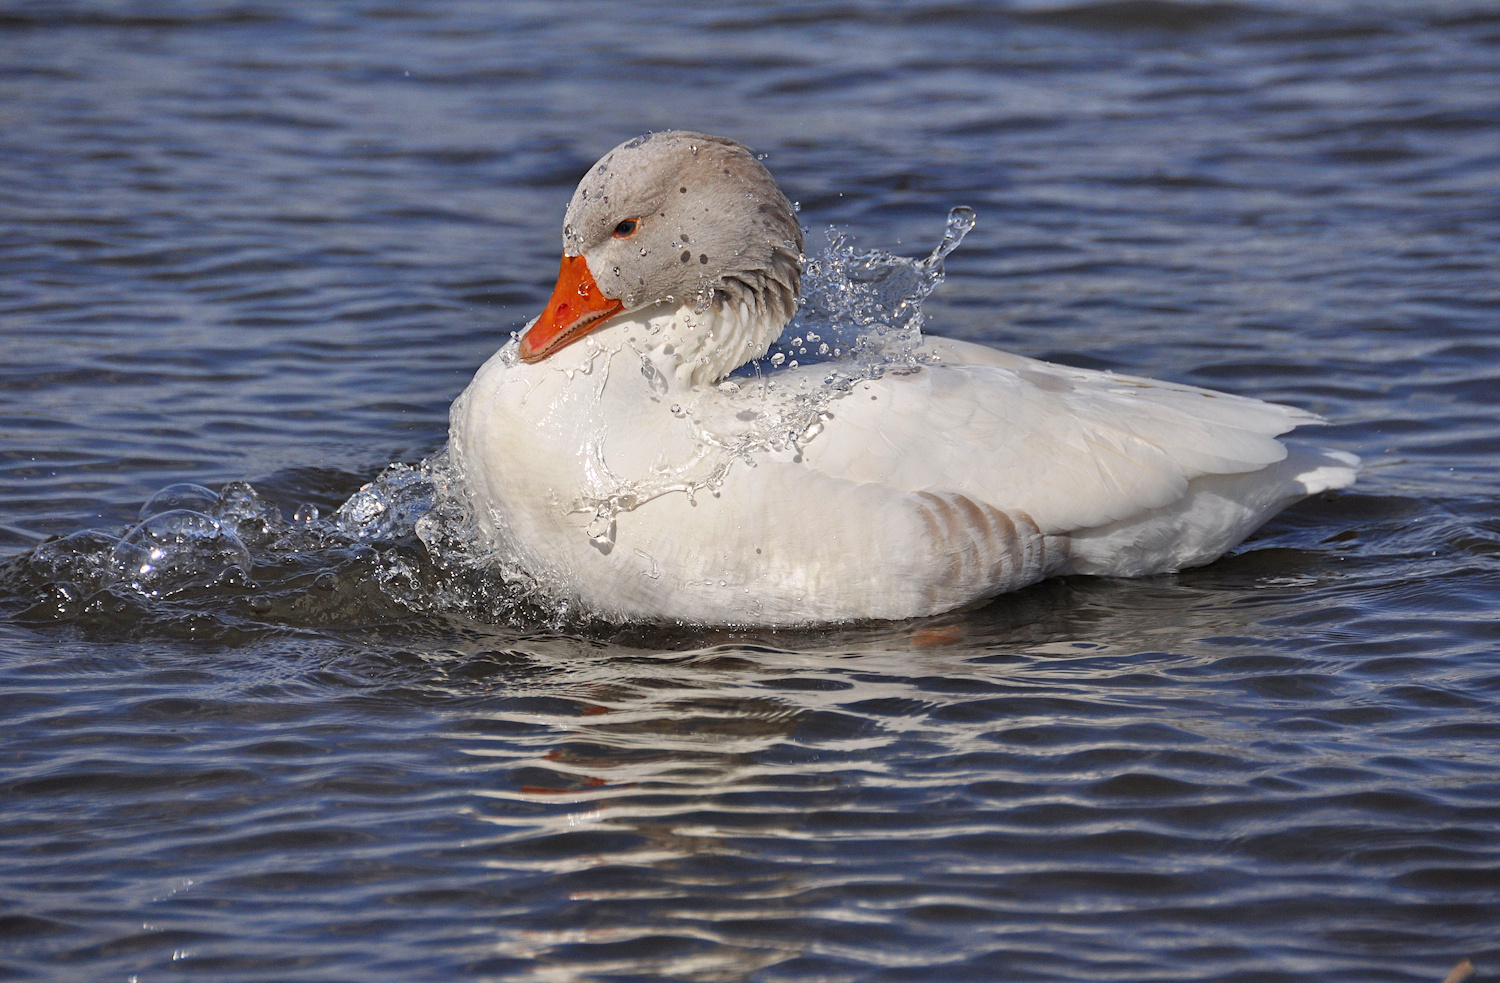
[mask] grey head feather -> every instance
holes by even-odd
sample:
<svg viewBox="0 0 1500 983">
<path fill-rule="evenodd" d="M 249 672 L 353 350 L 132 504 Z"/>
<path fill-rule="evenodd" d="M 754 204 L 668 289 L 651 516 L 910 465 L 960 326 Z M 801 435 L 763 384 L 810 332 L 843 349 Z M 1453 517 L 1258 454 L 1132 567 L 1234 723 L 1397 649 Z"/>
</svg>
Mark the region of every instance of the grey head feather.
<svg viewBox="0 0 1500 983">
<path fill-rule="evenodd" d="M 784 325 L 793 315 L 799 295 L 803 238 L 792 206 L 763 165 L 748 148 L 732 140 L 688 131 L 665 131 L 634 138 L 613 149 L 591 167 L 579 185 L 566 212 L 563 237 L 565 255 L 583 255 L 602 293 L 633 310 L 661 302 L 718 307 L 741 304 Z M 630 235 L 616 235 L 622 221 L 636 223 Z"/>
</svg>

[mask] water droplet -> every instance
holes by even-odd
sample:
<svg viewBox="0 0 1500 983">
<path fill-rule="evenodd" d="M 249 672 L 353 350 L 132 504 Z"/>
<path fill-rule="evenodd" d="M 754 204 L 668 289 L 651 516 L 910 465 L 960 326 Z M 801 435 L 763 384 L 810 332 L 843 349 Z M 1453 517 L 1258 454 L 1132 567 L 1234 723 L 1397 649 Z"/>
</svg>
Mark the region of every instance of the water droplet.
<svg viewBox="0 0 1500 983">
<path fill-rule="evenodd" d="M 641 359 L 641 373 L 654 393 L 659 396 L 665 395 L 669 388 L 667 379 L 650 359 L 643 355 Z"/>
<path fill-rule="evenodd" d="M 608 555 L 614 548 L 616 532 L 616 523 L 613 517 L 607 512 L 601 509 L 591 521 L 586 529 L 586 533 L 592 545 L 604 555 Z"/>
</svg>

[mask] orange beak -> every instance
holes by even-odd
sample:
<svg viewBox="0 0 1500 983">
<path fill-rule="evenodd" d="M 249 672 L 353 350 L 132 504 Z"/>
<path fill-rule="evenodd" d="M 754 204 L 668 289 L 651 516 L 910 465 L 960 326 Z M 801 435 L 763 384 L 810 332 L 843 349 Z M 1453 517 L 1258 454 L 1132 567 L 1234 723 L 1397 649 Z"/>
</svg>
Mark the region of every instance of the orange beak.
<svg viewBox="0 0 1500 983">
<path fill-rule="evenodd" d="M 623 310 L 624 303 L 604 296 L 592 276 L 582 255 L 574 256 L 563 255 L 555 290 L 542 314 L 520 340 L 519 355 L 525 362 L 537 362 L 579 339 L 611 316 Z"/>
</svg>

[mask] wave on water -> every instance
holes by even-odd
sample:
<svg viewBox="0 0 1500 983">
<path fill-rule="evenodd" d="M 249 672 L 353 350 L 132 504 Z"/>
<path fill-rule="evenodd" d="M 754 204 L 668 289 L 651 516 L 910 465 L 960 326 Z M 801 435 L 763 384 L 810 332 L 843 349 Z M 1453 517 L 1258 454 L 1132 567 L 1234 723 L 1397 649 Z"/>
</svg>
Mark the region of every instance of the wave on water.
<svg viewBox="0 0 1500 983">
<path fill-rule="evenodd" d="M 207 639 L 245 631 L 372 627 L 434 616 L 576 629 L 588 621 L 475 543 L 470 512 L 444 450 L 415 465 L 394 462 L 325 517 L 314 504 L 292 505 L 289 516 L 246 481 L 230 481 L 217 490 L 186 482 L 162 488 L 140 507 L 138 523 L 124 530 L 88 529 L 47 541 L 0 567 L 0 598 L 22 623 L 72 623 L 113 630 L 126 626 Z M 860 382 L 889 371 L 908 371 L 921 360 L 922 301 L 944 280 L 943 262 L 976 223 L 971 208 L 952 209 L 942 240 L 928 256 L 915 260 L 879 250 L 859 251 L 848 236 L 831 227 L 824 252 L 806 263 L 803 304 L 768 355 L 734 374 L 769 381 L 796 379 L 785 416 L 815 425 L 820 413 Z M 775 441 L 742 441 L 726 450 L 726 463 Z"/>
</svg>

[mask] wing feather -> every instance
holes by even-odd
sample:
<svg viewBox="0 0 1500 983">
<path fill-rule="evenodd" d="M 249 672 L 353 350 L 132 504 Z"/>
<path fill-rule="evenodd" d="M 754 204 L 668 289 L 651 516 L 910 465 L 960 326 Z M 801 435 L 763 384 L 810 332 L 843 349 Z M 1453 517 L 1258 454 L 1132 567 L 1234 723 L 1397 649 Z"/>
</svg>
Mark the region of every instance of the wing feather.
<svg viewBox="0 0 1500 983">
<path fill-rule="evenodd" d="M 1286 457 L 1286 447 L 1275 437 L 1318 418 L 1299 409 L 1192 387 L 1041 362 L 968 344 L 934 339 L 931 344 L 942 360 L 910 374 L 893 373 L 862 383 L 835 404 L 822 434 L 803 449 L 806 466 L 846 480 L 879 483 L 896 491 L 952 493 L 1008 513 L 1029 515 L 1044 534 L 1058 534 L 1124 520 L 1182 499 L 1190 481 L 1204 475 L 1255 472 Z"/>
</svg>

